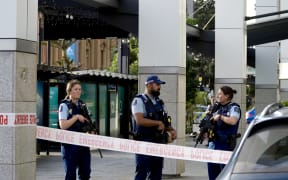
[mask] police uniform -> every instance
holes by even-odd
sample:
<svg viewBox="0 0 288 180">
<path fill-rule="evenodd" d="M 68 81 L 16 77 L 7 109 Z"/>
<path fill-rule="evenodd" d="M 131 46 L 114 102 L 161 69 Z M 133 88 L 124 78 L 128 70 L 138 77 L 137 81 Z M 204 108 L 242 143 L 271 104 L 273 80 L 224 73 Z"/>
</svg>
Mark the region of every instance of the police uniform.
<svg viewBox="0 0 288 180">
<path fill-rule="evenodd" d="M 217 150 L 233 151 L 235 147 L 236 143 L 236 139 L 239 123 L 241 116 L 241 112 L 240 107 L 238 104 L 230 102 L 225 105 L 220 105 L 218 109 L 217 114 L 219 114 L 222 116 L 230 117 L 234 117 L 238 119 L 237 123 L 234 125 L 230 125 L 223 122 L 225 121 L 219 120 L 217 121 L 216 126 L 214 142 L 214 149 Z M 224 168 L 225 164 L 208 163 L 208 172 L 209 178 L 210 180 L 214 180 L 219 175 L 223 168 Z"/>
<path fill-rule="evenodd" d="M 150 156 L 146 155 L 136 154 L 136 163 L 135 180 L 145 180 L 148 175 L 148 179 L 155 180 L 159 180 L 162 178 L 163 158 L 161 157 Z M 133 99 L 131 107 L 133 116 L 136 113 L 143 113 L 145 118 L 153 120 L 159 120 L 161 115 L 164 111 L 164 107 L 159 98 L 157 97 L 153 98 L 147 94 L 138 95 Z M 134 117 L 132 121 L 133 123 L 133 129 L 137 136 L 137 140 L 157 143 L 161 143 L 162 139 L 156 134 L 159 134 L 159 130 L 156 129 L 159 127 L 145 127 L 137 125 Z"/>
<path fill-rule="evenodd" d="M 61 146 L 62 157 L 64 162 L 65 173 L 65 180 L 76 180 L 76 171 L 78 167 L 78 176 L 80 180 L 87 180 L 90 178 L 91 168 L 91 159 L 90 148 L 76 145 L 62 143 Z M 70 99 L 67 99 L 62 101 L 59 107 L 59 120 L 66 120 L 70 119 L 74 115 L 80 114 L 80 100 L 75 104 L 72 103 Z M 67 130 L 71 131 L 80 132 L 83 125 L 80 121 L 76 121 L 72 126 L 67 129 Z"/>
</svg>

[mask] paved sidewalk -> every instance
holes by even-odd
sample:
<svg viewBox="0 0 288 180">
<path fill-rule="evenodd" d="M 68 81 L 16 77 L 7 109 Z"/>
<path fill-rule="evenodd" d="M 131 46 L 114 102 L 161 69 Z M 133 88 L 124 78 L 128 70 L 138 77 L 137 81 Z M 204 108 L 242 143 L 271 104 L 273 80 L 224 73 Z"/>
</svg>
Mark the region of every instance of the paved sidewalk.
<svg viewBox="0 0 288 180">
<path fill-rule="evenodd" d="M 92 154 L 92 165 L 91 167 L 92 171 L 91 176 L 91 180 L 132 180 L 134 173 L 134 154 L 118 152 L 114 151 L 102 150 L 103 158 L 101 159 L 97 150 L 93 150 L 91 154 Z M 45 152 L 41 152 L 37 157 L 36 178 L 38 180 L 64 180 L 64 172 L 63 165 L 60 152 L 50 152 L 50 155 L 48 157 Z M 191 161 L 185 161 L 185 172 L 179 176 L 166 176 L 164 175 L 163 179 L 176 180 L 186 179 L 195 180 L 204 180 L 208 179 L 207 172 L 207 168 L 206 163 Z M 191 137 L 187 137 L 186 145 L 191 147 L 196 142 L 193 142 Z M 199 148 L 207 148 L 202 145 L 198 145 Z"/>
</svg>

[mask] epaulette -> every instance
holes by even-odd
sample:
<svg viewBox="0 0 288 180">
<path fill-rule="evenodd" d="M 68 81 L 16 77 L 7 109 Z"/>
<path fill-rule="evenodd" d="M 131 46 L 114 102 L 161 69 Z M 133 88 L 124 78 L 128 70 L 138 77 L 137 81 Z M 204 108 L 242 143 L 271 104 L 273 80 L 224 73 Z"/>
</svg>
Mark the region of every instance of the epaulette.
<svg viewBox="0 0 288 180">
<path fill-rule="evenodd" d="M 63 103 L 67 105 L 68 109 L 71 109 L 72 105 L 72 100 L 70 99 L 65 99 L 61 100 L 61 103 Z"/>
<path fill-rule="evenodd" d="M 71 99 L 64 99 L 60 101 L 62 102 L 60 103 L 71 103 Z"/>
<path fill-rule="evenodd" d="M 145 105 L 148 101 L 149 101 L 147 97 L 143 94 L 138 94 L 134 97 L 141 98 Z"/>
</svg>

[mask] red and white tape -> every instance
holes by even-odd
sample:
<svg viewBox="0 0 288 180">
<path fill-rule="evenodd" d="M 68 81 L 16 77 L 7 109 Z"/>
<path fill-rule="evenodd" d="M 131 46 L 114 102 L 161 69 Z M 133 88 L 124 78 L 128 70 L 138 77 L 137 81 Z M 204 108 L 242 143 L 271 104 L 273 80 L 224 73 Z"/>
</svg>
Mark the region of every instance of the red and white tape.
<svg viewBox="0 0 288 180">
<path fill-rule="evenodd" d="M 36 113 L 0 113 L 0 127 L 7 126 L 25 126 L 36 125 L 37 121 Z"/>
<path fill-rule="evenodd" d="M 88 134 L 75 132 L 64 130 L 49 128 L 41 126 L 37 126 L 37 138 L 40 139 L 58 142 L 78 145 L 102 149 L 132 153 L 142 154 L 177 159 L 198 161 L 202 162 L 206 162 L 221 163 L 226 164 L 229 160 L 231 156 L 232 152 L 228 151 L 211 150 L 209 149 L 195 148 L 183 146 L 168 144 L 159 144 L 139 141 L 124 139 L 109 137 L 105 136 Z"/>
</svg>

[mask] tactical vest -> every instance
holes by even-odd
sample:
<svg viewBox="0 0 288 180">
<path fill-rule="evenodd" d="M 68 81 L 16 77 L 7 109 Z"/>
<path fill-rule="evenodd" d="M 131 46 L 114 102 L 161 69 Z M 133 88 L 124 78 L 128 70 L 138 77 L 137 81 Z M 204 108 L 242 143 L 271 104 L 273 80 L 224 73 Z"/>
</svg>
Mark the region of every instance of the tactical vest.
<svg viewBox="0 0 288 180">
<path fill-rule="evenodd" d="M 145 118 L 158 121 L 163 119 L 164 112 L 163 101 L 157 97 L 155 98 L 156 102 L 156 104 L 154 104 L 148 96 L 143 94 L 139 94 L 141 95 L 136 95 L 135 98 L 141 98 L 145 106 L 146 111 L 146 115 L 144 115 L 144 119 Z M 153 139 L 155 135 L 159 133 L 158 127 L 157 126 L 153 127 L 145 127 L 137 125 L 135 118 L 133 116 L 132 120 L 133 126 L 133 132 L 141 136 L 142 138 L 147 139 Z"/>
<path fill-rule="evenodd" d="M 216 128 L 216 139 L 217 137 L 217 136 L 223 139 L 227 139 L 227 137 L 232 135 L 236 135 L 237 133 L 238 128 L 241 117 L 241 111 L 240 106 L 236 103 L 231 103 L 231 102 L 223 106 L 220 106 L 218 110 L 218 114 L 220 114 L 224 116 L 230 117 L 230 113 L 229 115 L 230 109 L 234 106 L 240 107 L 239 108 L 240 112 L 240 116 L 236 124 L 235 125 L 231 125 L 227 124 L 221 120 L 217 121 Z"/>
<path fill-rule="evenodd" d="M 84 103 L 80 100 L 79 99 L 77 104 L 72 103 L 72 100 L 70 99 L 65 99 L 60 102 L 63 103 L 67 105 L 68 109 L 68 115 L 67 120 L 71 118 L 72 118 L 72 116 L 80 113 L 80 104 L 82 103 Z M 72 131 L 81 132 L 81 130 L 83 125 L 84 124 L 79 121 L 77 121 L 71 126 L 66 130 Z"/>
</svg>

